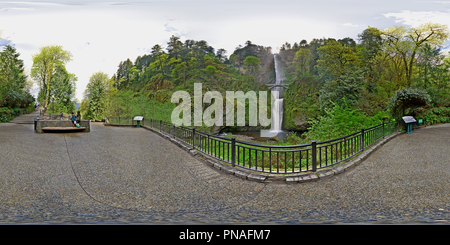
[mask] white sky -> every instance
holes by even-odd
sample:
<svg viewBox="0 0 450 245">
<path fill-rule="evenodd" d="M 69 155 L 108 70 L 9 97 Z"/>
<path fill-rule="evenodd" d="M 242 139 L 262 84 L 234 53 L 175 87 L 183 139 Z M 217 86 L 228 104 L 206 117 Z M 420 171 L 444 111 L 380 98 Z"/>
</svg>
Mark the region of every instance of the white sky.
<svg viewBox="0 0 450 245">
<path fill-rule="evenodd" d="M 99 71 L 105 72 L 110 77 L 115 73 L 120 62 L 128 58 L 134 62 L 137 56 L 150 53 L 151 47 L 158 43 L 166 48 L 170 35 L 178 36 L 182 39 L 204 40 L 215 49 L 224 48 L 230 56 L 237 46 L 242 45 L 248 40 L 257 45 L 270 46 L 276 51 L 286 41 L 292 44 L 303 39 L 310 41 L 314 38 L 339 38 L 350 37 L 356 40 L 358 34 L 369 26 L 381 29 L 392 27 L 396 25 L 413 26 L 430 21 L 450 25 L 450 1 L 429 1 L 381 0 L 373 1 L 341 0 L 337 1 L 325 0 L 239 0 L 173 0 L 169 1 L 159 0 L 118 1 L 96 0 L 90 1 L 60 0 L 0 1 L 0 30 L 2 31 L 0 45 L 10 44 L 15 46 L 25 63 L 27 75 L 32 65 L 32 55 L 38 53 L 40 47 L 48 45 L 59 45 L 73 54 L 73 60 L 66 65 L 67 70 L 78 77 L 76 97 L 80 100 L 91 75 Z"/>
</svg>

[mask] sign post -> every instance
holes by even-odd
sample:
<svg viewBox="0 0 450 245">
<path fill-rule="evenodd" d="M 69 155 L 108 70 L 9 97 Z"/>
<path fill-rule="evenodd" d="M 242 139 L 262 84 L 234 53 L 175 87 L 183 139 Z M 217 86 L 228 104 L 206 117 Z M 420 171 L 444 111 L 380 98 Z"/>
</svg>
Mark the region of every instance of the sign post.
<svg viewBox="0 0 450 245">
<path fill-rule="evenodd" d="M 143 119 L 143 117 L 141 116 L 136 116 L 133 120 L 137 121 L 137 126 L 135 127 L 140 128 L 140 121 L 144 120 Z"/>
<path fill-rule="evenodd" d="M 402 117 L 402 118 L 407 125 L 407 131 L 408 135 L 410 133 L 412 133 L 412 124 L 416 122 L 416 118 L 415 120 L 412 116 L 406 116 Z"/>
</svg>

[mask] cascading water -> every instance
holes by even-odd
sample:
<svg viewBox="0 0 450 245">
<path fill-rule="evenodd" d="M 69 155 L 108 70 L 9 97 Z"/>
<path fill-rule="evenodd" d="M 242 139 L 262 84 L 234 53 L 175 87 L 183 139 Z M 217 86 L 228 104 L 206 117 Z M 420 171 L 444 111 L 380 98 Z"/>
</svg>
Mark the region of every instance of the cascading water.
<svg viewBox="0 0 450 245">
<path fill-rule="evenodd" d="M 281 136 L 285 133 L 282 129 L 283 109 L 283 88 L 282 86 L 285 79 L 284 71 L 278 59 L 279 59 L 277 54 L 274 54 L 275 73 L 276 77 L 275 83 L 271 90 L 272 94 L 274 97 L 274 101 L 272 105 L 271 128 L 270 130 L 261 130 L 260 133 L 261 137 L 268 137 Z"/>
<path fill-rule="evenodd" d="M 276 78 L 275 83 L 271 90 L 272 94 L 274 98 L 272 106 L 271 129 L 265 130 L 261 130 L 258 132 L 232 132 L 233 134 L 249 136 L 253 138 L 257 137 L 259 141 L 264 141 L 270 138 L 275 136 L 279 139 L 282 140 L 289 131 L 282 131 L 283 109 L 283 102 L 284 94 L 283 82 L 286 80 L 284 70 L 280 62 L 277 54 L 274 54 L 274 58 L 275 72 Z M 255 136 L 258 134 L 259 132 L 259 136 Z"/>
<path fill-rule="evenodd" d="M 275 133 L 281 132 L 282 131 L 281 126 L 282 128 L 283 110 L 283 88 L 279 86 L 275 86 L 272 90 L 278 92 L 278 98 L 275 98 L 274 102 L 272 106 L 272 124 L 271 131 Z M 281 85 L 285 79 L 284 72 L 279 62 L 277 54 L 274 54 L 274 59 L 276 78 L 275 84 L 277 85 Z"/>
</svg>

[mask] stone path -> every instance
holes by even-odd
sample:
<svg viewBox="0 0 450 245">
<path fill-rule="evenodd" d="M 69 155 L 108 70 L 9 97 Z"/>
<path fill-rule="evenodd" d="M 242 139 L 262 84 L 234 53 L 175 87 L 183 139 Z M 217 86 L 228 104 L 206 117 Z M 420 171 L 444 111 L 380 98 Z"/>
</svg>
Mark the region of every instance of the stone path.
<svg viewBox="0 0 450 245">
<path fill-rule="evenodd" d="M 12 120 L 8 122 L 6 123 L 24 124 L 34 124 L 34 118 L 40 117 L 39 116 L 39 111 L 33 111 L 32 113 L 28 114 L 21 115 L 12 119 Z"/>
<path fill-rule="evenodd" d="M 297 184 L 273 184 L 253 182 L 217 171 L 167 140 L 143 128 L 119 127 L 106 127 L 99 123 L 91 123 L 91 133 L 34 133 L 32 124 L 1 123 L 0 131 L 0 223 L 29 224 L 49 223 L 64 224 L 120 224 L 124 223 L 137 224 L 305 224 L 313 223 L 326 224 L 356 223 L 360 224 L 409 223 L 450 223 L 450 125 L 446 124 L 419 129 L 410 134 L 402 134 L 394 138 L 373 153 L 361 164 L 347 172 L 328 179 L 316 182 Z"/>
</svg>

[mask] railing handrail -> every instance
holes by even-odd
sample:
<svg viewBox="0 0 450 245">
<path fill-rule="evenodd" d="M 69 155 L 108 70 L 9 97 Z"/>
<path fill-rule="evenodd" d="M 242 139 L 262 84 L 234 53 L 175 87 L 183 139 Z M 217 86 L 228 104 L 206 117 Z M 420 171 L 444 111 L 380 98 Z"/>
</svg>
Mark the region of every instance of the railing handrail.
<svg viewBox="0 0 450 245">
<path fill-rule="evenodd" d="M 317 169 L 331 166 L 344 161 L 359 153 L 379 140 L 397 131 L 400 124 L 397 122 L 386 122 L 337 138 L 318 142 L 314 140 L 310 143 L 294 145 L 269 145 L 240 141 L 233 137 L 231 139 L 196 130 L 195 127 L 191 128 L 150 118 L 150 127 L 160 130 L 181 140 L 196 149 L 222 161 L 230 163 L 233 167 L 237 166 L 258 171 L 273 173 L 280 173 L 280 171 L 286 173 L 295 173 L 309 171 L 317 171 Z M 121 119 L 126 122 L 134 117 L 108 117 L 108 120 L 113 119 Z M 395 126 L 390 133 L 385 133 L 386 127 Z M 145 117 L 141 126 L 145 126 Z M 267 162 L 269 167 L 265 166 Z"/>
</svg>

